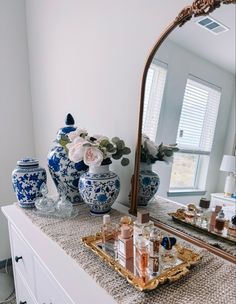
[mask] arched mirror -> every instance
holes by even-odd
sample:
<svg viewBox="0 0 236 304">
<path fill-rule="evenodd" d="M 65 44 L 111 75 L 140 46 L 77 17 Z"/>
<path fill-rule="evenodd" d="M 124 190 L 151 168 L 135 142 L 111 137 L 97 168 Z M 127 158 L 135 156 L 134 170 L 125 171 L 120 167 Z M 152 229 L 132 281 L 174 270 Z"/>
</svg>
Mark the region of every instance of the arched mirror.
<svg viewBox="0 0 236 304">
<path fill-rule="evenodd" d="M 143 76 L 141 95 L 139 128 L 130 212 L 134 214 L 141 208 L 149 211 L 153 220 L 167 226 L 210 244 L 214 244 L 233 255 L 235 243 L 231 243 L 222 237 L 218 239 L 210 234 L 206 234 L 202 231 L 175 221 L 171 214 L 180 209 L 187 210 L 194 206 L 203 213 L 205 207 L 209 210 L 217 205 L 223 206 L 227 224 L 236 211 L 235 196 L 235 190 L 232 184 L 235 179 L 235 120 L 235 26 L 235 0 L 222 1 L 212 0 L 195 0 L 191 6 L 185 7 L 158 40 L 147 61 Z M 226 185 L 226 173 L 230 176 Z M 208 222 L 208 226 L 211 216 L 208 211 Z"/>
</svg>

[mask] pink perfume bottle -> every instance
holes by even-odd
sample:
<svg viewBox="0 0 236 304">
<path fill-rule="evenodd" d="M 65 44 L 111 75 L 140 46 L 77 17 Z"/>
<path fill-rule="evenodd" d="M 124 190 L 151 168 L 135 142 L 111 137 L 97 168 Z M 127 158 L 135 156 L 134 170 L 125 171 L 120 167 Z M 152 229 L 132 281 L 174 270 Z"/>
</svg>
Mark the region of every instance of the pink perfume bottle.
<svg viewBox="0 0 236 304">
<path fill-rule="evenodd" d="M 131 231 L 129 227 L 125 225 L 122 225 L 121 228 L 121 232 L 119 236 L 118 237 L 118 254 L 122 256 L 126 259 L 132 258 L 133 256 L 133 238 L 131 234 Z"/>
</svg>

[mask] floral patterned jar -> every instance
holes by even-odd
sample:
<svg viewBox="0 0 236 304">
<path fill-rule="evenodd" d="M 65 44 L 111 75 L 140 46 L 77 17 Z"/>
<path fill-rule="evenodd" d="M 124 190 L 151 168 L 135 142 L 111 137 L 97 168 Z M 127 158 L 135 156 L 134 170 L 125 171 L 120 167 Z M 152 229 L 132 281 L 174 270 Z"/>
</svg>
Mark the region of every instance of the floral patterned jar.
<svg viewBox="0 0 236 304">
<path fill-rule="evenodd" d="M 35 199 L 41 195 L 40 190 L 42 183 L 46 183 L 47 178 L 46 177 L 46 169 L 39 167 L 39 161 L 32 158 L 25 158 L 17 161 L 17 168 L 13 170 L 12 175 L 12 179 L 13 187 L 17 197 L 20 206 L 24 208 L 31 208 L 35 207 Z"/>
<path fill-rule="evenodd" d="M 48 156 L 48 168 L 55 185 L 58 191 L 58 186 L 61 182 L 63 184 L 66 190 L 66 198 L 74 205 L 83 203 L 83 200 L 79 192 L 78 186 L 79 180 L 81 175 L 88 170 L 88 166 L 85 165 L 83 161 L 75 162 L 71 161 L 68 157 L 68 154 L 66 149 L 66 145 L 69 141 L 68 136 L 69 134 L 77 129 L 74 125 L 74 119 L 71 114 L 67 114 L 65 121 L 65 126 L 60 129 L 57 134 L 56 143 L 49 153 Z"/>
</svg>

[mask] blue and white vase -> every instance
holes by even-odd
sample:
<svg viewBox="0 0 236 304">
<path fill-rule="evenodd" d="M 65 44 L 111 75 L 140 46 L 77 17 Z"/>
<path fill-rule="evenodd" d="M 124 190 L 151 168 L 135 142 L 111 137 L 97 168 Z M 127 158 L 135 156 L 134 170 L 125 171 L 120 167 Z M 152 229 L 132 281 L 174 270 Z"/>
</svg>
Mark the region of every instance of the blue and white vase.
<svg viewBox="0 0 236 304">
<path fill-rule="evenodd" d="M 47 179 L 46 174 L 46 169 L 39 167 L 39 163 L 37 160 L 30 158 L 26 158 L 21 160 L 17 161 L 17 168 L 13 170 L 12 175 L 12 179 L 13 187 L 17 197 L 20 206 L 26 208 L 31 208 L 35 207 L 35 201 L 37 197 L 41 196 L 40 190 L 42 183 L 46 183 Z"/>
<path fill-rule="evenodd" d="M 98 167 L 89 166 L 89 171 L 83 174 L 80 179 L 79 184 L 79 190 L 84 202 L 90 206 L 90 213 L 93 215 L 102 215 L 108 213 L 111 209 L 111 207 L 115 201 L 118 196 L 120 189 L 120 180 L 117 174 L 109 170 L 109 165 L 102 165 Z"/>
<path fill-rule="evenodd" d="M 68 134 L 71 132 L 76 130 L 76 127 L 74 127 L 74 120 L 71 114 L 68 114 L 65 122 L 66 126 L 60 129 L 57 134 L 56 144 L 51 150 L 48 156 L 48 165 L 49 171 L 54 182 L 56 187 L 58 188 L 58 184 L 61 183 L 65 186 L 66 190 L 66 197 L 74 206 L 83 202 L 82 198 L 79 192 L 78 186 L 79 180 L 82 174 L 88 170 L 88 166 L 82 161 L 77 163 L 70 161 L 64 146 L 62 144 L 64 140 L 65 144 L 68 140 Z"/>
<path fill-rule="evenodd" d="M 141 162 L 140 165 L 139 183 L 138 200 L 138 205 L 141 206 L 147 206 L 148 202 L 153 198 L 157 191 L 159 187 L 160 181 L 158 174 L 152 171 L 152 165 L 150 164 L 145 163 Z"/>
</svg>

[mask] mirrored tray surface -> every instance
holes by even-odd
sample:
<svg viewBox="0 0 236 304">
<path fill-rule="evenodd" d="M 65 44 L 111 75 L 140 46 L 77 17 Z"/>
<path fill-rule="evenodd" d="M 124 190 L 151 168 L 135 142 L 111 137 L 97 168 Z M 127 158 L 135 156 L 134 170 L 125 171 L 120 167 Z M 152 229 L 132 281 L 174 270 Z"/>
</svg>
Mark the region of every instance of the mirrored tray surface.
<svg viewBox="0 0 236 304">
<path fill-rule="evenodd" d="M 228 235 L 228 231 L 227 227 L 224 228 L 222 232 L 222 233 L 215 232 L 210 226 L 209 223 L 206 223 L 202 224 L 201 221 L 197 220 L 197 221 L 193 219 L 194 220 L 187 220 L 177 211 L 172 213 L 168 213 L 172 218 L 172 219 L 179 223 L 186 225 L 199 231 L 204 233 L 215 237 L 220 239 L 225 240 L 231 243 L 235 243 L 236 245 L 236 237 L 235 237 Z"/>
<path fill-rule="evenodd" d="M 102 242 L 102 237 L 100 233 L 85 237 L 82 238 L 82 242 L 90 249 L 95 253 L 116 271 L 121 275 L 126 278 L 129 283 L 137 289 L 141 291 L 145 291 L 152 290 L 159 286 L 159 285 L 169 281 L 169 282 L 173 282 L 181 278 L 186 275 L 189 271 L 190 267 L 198 262 L 201 258 L 200 254 L 198 254 L 189 249 L 183 247 L 179 245 L 175 246 L 177 258 L 176 258 L 175 263 L 171 268 L 167 268 L 160 266 L 158 272 L 154 275 L 148 271 L 144 273 L 141 273 L 136 265 L 136 258 L 125 259 L 115 253 L 114 248 L 114 240 L 110 240 L 104 245 Z"/>
</svg>

